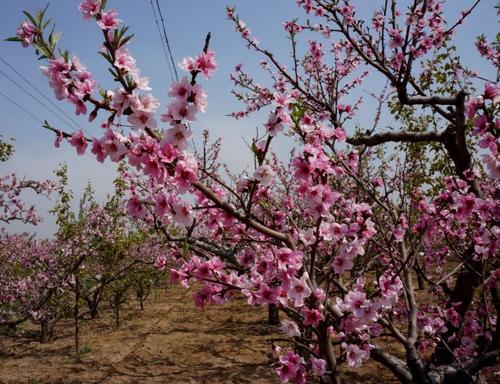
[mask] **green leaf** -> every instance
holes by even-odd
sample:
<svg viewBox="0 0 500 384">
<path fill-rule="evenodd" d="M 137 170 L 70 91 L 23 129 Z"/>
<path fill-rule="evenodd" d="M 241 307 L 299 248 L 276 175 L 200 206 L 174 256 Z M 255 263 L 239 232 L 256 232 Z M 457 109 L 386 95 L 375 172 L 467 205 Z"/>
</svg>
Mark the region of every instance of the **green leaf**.
<svg viewBox="0 0 500 384">
<path fill-rule="evenodd" d="M 53 47 L 55 47 L 55 46 L 58 42 L 62 34 L 61 32 L 55 32 L 57 33 L 53 33 L 52 36 L 53 43 Z"/>
<path fill-rule="evenodd" d="M 98 54 L 104 57 L 108 62 L 112 64 L 113 63 L 112 59 L 110 55 L 104 52 L 99 51 Z"/>
<path fill-rule="evenodd" d="M 119 48 L 125 45 L 132 39 L 134 35 L 133 34 L 128 36 L 127 36 L 120 42 L 119 47 Z"/>
<path fill-rule="evenodd" d="M 69 51 L 67 50 L 61 51 L 63 50 L 59 49 L 59 53 L 64 59 L 66 63 L 69 62 Z"/>
<path fill-rule="evenodd" d="M 20 42 L 24 40 L 19 37 L 15 36 L 14 37 L 10 37 L 3 40 L 5 41 L 14 42 Z"/>
<path fill-rule="evenodd" d="M 110 68 L 108 68 L 108 70 L 112 75 L 114 79 L 118 78 L 118 76 L 116 72 L 112 69 Z"/>
<path fill-rule="evenodd" d="M 256 145 L 256 142 L 255 141 L 253 142 L 252 143 L 251 149 L 252 151 L 255 155 L 256 156 L 258 157 L 259 153 L 258 149 Z"/>
<path fill-rule="evenodd" d="M 43 29 L 45 29 L 52 21 L 53 20 L 49 18 L 43 25 Z"/>
<path fill-rule="evenodd" d="M 42 21 L 47 9 L 48 9 L 49 5 L 48 3 L 42 10 L 38 11 L 37 16 L 39 23 L 40 28 L 42 25 Z"/>
<path fill-rule="evenodd" d="M 300 104 L 296 103 L 293 106 L 292 112 L 290 116 L 291 116 L 292 120 L 297 124 L 301 119 L 304 115 L 306 111 L 306 108 L 300 106 Z"/>
<path fill-rule="evenodd" d="M 119 41 L 124 35 L 128 29 L 128 27 L 123 27 L 115 31 L 115 36 L 117 37 L 117 41 Z"/>
<path fill-rule="evenodd" d="M 23 13 L 29 20 L 33 25 L 36 25 L 37 24 L 35 19 L 34 19 L 32 15 L 25 11 L 22 11 Z"/>
</svg>

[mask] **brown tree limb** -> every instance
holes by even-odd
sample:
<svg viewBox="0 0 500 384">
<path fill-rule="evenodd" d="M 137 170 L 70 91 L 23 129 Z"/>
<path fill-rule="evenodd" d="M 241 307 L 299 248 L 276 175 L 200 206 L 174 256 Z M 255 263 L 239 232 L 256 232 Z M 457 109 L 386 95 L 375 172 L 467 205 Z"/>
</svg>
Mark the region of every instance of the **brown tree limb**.
<svg viewBox="0 0 500 384">
<path fill-rule="evenodd" d="M 365 135 L 357 137 L 353 137 L 347 138 L 346 142 L 352 145 L 361 146 L 359 145 L 374 146 L 389 142 L 410 142 L 414 143 L 421 142 L 444 142 L 443 134 L 436 132 L 417 133 L 411 132 L 387 132 L 373 135 Z"/>
</svg>

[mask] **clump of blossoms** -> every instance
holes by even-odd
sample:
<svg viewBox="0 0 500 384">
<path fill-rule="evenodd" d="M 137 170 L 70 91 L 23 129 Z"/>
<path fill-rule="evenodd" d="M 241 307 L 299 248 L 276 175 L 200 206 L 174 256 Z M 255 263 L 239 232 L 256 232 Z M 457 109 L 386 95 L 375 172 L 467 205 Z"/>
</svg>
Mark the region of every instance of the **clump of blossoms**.
<svg viewBox="0 0 500 384">
<path fill-rule="evenodd" d="M 490 83 L 486 82 L 484 86 L 484 90 L 482 94 L 478 96 L 470 98 L 466 105 L 466 115 L 472 123 L 473 127 L 472 135 L 480 139 L 479 146 L 488 152 L 482 155 L 483 161 L 490 176 L 495 179 L 500 179 L 500 154 L 498 149 L 500 144 L 498 131 L 500 131 L 500 118 L 497 116 L 500 109 L 500 85 Z"/>
<path fill-rule="evenodd" d="M 36 304 L 47 295 L 49 290 L 53 290 L 60 285 L 60 279 L 63 265 L 56 251 L 58 245 L 54 242 L 35 239 L 27 234 L 10 235 L 2 232 L 0 238 L 0 244 L 1 248 L 0 257 L 3 267 L 1 272 L 0 317 L 0 324 L 15 324 L 29 318 L 37 318 L 42 306 Z"/>
<path fill-rule="evenodd" d="M 491 152 L 485 160 L 491 176 L 497 174 L 498 88 L 487 84 L 482 98 L 471 99 L 454 83 L 448 88 L 427 84 L 415 69 L 429 53 L 446 51 L 456 29 L 476 7 L 464 11 L 455 23 L 445 23 L 443 15 L 444 0 L 413 1 L 405 11 L 394 1 L 391 8 L 375 8 L 371 19 L 359 20 L 354 2 L 296 1 L 315 22 L 290 21 L 284 25 L 292 45 L 292 63 L 290 69 L 263 47 L 231 7 L 226 12 L 249 48 L 266 57 L 260 66 L 270 74 L 271 84 L 259 86 L 240 64 L 231 78 L 235 86 L 234 94 L 246 107 L 232 115 L 238 119 L 268 108 L 262 131 L 250 144 L 256 167 L 237 176 L 224 174 L 217 159 L 219 143 L 211 145 L 206 138 L 202 152 L 189 150 L 189 142 L 199 114 L 207 109 L 206 94 L 196 80 L 200 72 L 208 79 L 217 65 L 207 43 L 198 57 L 185 59 L 180 65 L 188 74 L 170 86 L 168 94 L 172 98 L 160 118 L 167 127 L 161 128 L 154 115 L 160 104 L 148 91 L 126 46 L 130 39 L 115 10 L 106 10 L 102 1 L 86 0 L 79 5 L 85 19 L 95 20 L 105 39 L 102 53 L 119 88 L 114 91 L 99 89 L 99 97 L 75 93 L 79 71 L 68 58 L 61 61 L 70 67 L 55 78 L 58 90 L 65 75 L 75 85 L 65 88 L 68 94 L 93 107 L 90 120 L 106 112 L 103 137 L 90 139 L 80 132 L 71 135 L 56 131 L 82 154 L 90 141 L 97 160 L 128 161 L 129 199 L 125 207 L 130 216 L 156 229 L 166 240 L 165 258 L 156 257 L 158 268 L 169 270 L 171 280 L 187 287 L 196 282 L 202 286 L 193 296 L 197 307 L 226 302 L 240 292 L 251 306 L 266 305 L 286 315 L 281 327 L 289 339 L 276 362 L 276 371 L 282 382 L 301 383 L 312 382 L 341 383 L 343 365 L 358 369 L 370 357 L 385 366 L 403 383 L 428 383 L 475 382 L 483 369 L 500 359 L 497 320 L 499 308 L 498 297 L 498 183 L 474 167 L 474 145 L 468 142 L 468 116 L 483 147 Z M 382 94 L 373 127 L 363 133 L 356 129 L 355 117 L 367 106 L 352 94 L 368 75 L 365 65 L 384 77 L 392 87 L 390 103 Z M 382 109 L 396 103 L 395 113 L 406 108 L 417 114 L 431 110 L 440 132 L 401 130 L 375 134 Z M 410 144 L 441 146 L 454 176 L 440 177 L 439 182 L 427 181 L 417 168 L 439 161 L 426 151 L 423 159 L 403 161 L 411 152 Z M 272 152 L 276 137 L 293 136 L 297 147 L 286 162 Z M 404 152 L 391 163 L 373 147 L 393 142 L 404 144 Z M 17 38 L 21 42 L 43 47 L 43 29 L 36 24 L 33 38 L 23 31 Z M 302 54 L 297 41 L 304 33 L 320 35 L 309 39 Z M 387 337 L 404 351 L 404 359 L 386 347 Z M 132 128 L 127 134 L 119 122 L 125 115 Z M 49 60 L 57 60 L 52 48 L 45 54 Z"/>
<path fill-rule="evenodd" d="M 0 176 L 0 221 L 6 224 L 13 221 L 18 221 L 35 225 L 41 221 L 41 218 L 36 211 L 34 204 L 28 207 L 22 197 L 23 192 L 30 191 L 40 195 L 49 196 L 55 187 L 55 183 L 49 180 L 40 181 L 28 180 L 26 178 L 20 179 L 18 175 L 14 173 L 8 175 Z"/>
</svg>

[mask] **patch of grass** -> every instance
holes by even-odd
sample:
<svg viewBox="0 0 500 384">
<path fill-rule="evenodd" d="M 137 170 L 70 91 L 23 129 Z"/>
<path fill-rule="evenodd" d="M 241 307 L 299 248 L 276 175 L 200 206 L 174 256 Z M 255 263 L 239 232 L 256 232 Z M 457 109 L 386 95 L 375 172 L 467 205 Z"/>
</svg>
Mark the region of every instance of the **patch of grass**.
<svg viewBox="0 0 500 384">
<path fill-rule="evenodd" d="M 266 319 L 263 319 L 256 321 L 252 328 L 253 328 L 253 330 L 254 334 L 261 335 L 261 336 L 271 334 L 276 331 L 277 326 L 269 324 L 268 320 Z"/>
<path fill-rule="evenodd" d="M 17 328 L 14 326 L 8 327 L 10 326 L 0 326 L 0 335 L 3 336 L 7 336 L 11 337 L 16 335 Z"/>
<path fill-rule="evenodd" d="M 77 363 L 81 363 L 84 356 L 92 351 L 92 348 L 88 345 L 83 345 L 80 349 L 78 354 L 75 358 L 75 362 Z"/>
<path fill-rule="evenodd" d="M 86 354 L 92 351 L 92 349 L 89 345 L 85 345 L 81 347 L 79 353 L 82 354 Z"/>
</svg>

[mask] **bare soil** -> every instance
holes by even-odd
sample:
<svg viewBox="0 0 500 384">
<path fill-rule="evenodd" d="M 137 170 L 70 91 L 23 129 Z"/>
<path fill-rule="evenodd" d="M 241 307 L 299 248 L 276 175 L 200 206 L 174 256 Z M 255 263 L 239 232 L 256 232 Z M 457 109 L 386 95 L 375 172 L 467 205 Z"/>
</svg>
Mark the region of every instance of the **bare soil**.
<svg viewBox="0 0 500 384">
<path fill-rule="evenodd" d="M 115 328 L 112 311 L 104 309 L 99 319 L 83 321 L 81 332 L 81 346 L 91 350 L 84 354 L 79 361 L 75 358 L 73 343 L 73 324 L 71 320 L 62 320 L 56 325 L 55 340 L 41 345 L 37 339 L 37 326 L 28 323 L 21 325 L 13 336 L 0 336 L 0 384 L 15 384 L 101 383 L 105 384 L 134 383 L 148 384 L 153 383 L 250 383 L 255 384 L 278 383 L 273 368 L 270 339 L 283 336 L 266 323 L 266 310 L 250 307 L 240 298 L 225 305 L 207 307 L 203 312 L 194 306 L 191 296 L 193 292 L 176 286 L 165 290 L 158 290 L 146 301 L 144 311 L 140 311 L 138 303 L 132 301 L 123 309 L 121 327 Z M 374 363 L 370 363 L 357 370 L 348 373 L 348 383 L 395 383 L 389 372 Z"/>
</svg>

